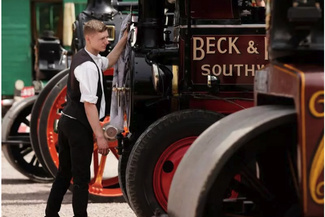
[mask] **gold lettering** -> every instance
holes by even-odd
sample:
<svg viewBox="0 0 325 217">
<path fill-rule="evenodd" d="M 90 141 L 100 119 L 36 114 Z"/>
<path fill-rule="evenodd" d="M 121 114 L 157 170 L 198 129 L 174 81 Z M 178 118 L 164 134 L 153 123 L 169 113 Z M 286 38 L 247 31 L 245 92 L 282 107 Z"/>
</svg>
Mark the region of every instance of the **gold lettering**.
<svg viewBox="0 0 325 217">
<path fill-rule="evenodd" d="M 210 68 L 209 70 L 210 66 L 209 64 L 205 64 L 201 66 L 201 70 L 206 72 L 207 73 L 202 72 L 203 77 L 204 76 L 206 76 L 210 75 Z"/>
<path fill-rule="evenodd" d="M 247 64 L 245 64 L 245 76 L 248 76 L 248 72 L 251 72 L 252 76 L 254 76 L 255 70 L 255 65 L 250 65 L 253 67 L 249 69 L 249 65 Z"/>
<path fill-rule="evenodd" d="M 237 76 L 240 76 L 240 73 L 241 69 L 239 68 L 243 67 L 243 64 L 234 64 L 234 67 L 237 67 Z"/>
<path fill-rule="evenodd" d="M 264 39 L 265 54 L 265 60 L 268 60 L 269 59 L 268 54 L 268 43 L 267 45 L 268 41 L 267 43 L 267 37 L 264 37 L 265 41 Z"/>
<path fill-rule="evenodd" d="M 217 44 L 217 48 L 219 53 L 223 54 L 227 52 L 227 49 L 223 50 L 221 50 L 221 43 L 222 41 L 226 41 L 226 38 L 225 37 L 221 37 L 218 41 Z"/>
<path fill-rule="evenodd" d="M 265 65 L 261 65 L 257 64 L 256 67 L 257 65 L 257 70 L 261 70 L 260 69 L 265 67 Z"/>
<path fill-rule="evenodd" d="M 233 76 L 233 75 L 237 76 L 241 76 L 254 77 L 255 75 L 255 70 L 262 68 L 263 65 L 245 64 L 221 64 L 223 65 L 218 64 L 212 65 L 208 64 L 204 64 L 202 65 L 201 66 L 201 75 L 206 76 L 210 75 L 219 76 L 221 75 L 226 76 Z M 244 74 L 241 74 L 242 70 Z"/>
<path fill-rule="evenodd" d="M 215 64 L 212 69 L 212 73 L 216 76 L 218 76 L 222 73 L 222 69 L 220 65 L 216 64 Z M 218 73 L 216 73 L 215 69 L 218 68 Z"/>
<path fill-rule="evenodd" d="M 232 54 L 232 49 L 233 49 L 235 50 L 237 54 L 241 54 L 235 44 L 239 37 L 235 37 L 234 41 L 232 37 L 229 37 L 229 54 Z"/>
<path fill-rule="evenodd" d="M 319 177 L 321 177 L 321 174 L 324 169 L 324 136 L 323 136 L 318 146 L 312 162 L 309 178 L 309 187 L 311 196 L 314 201 L 318 204 L 324 204 L 324 192 L 320 190 L 324 187 L 324 181 L 318 182 Z M 324 103 L 324 91 L 322 90 L 318 91 L 313 94 L 309 101 L 309 109 L 311 113 L 314 117 L 319 118 L 324 117 L 324 111 L 320 112 L 316 110 L 316 105 L 319 104 Z M 320 96 L 321 98 L 317 100 Z"/>
<path fill-rule="evenodd" d="M 324 169 L 324 136 L 323 136 L 317 148 L 317 150 L 314 156 L 311 167 L 310 172 L 311 170 L 309 177 L 309 187 L 311 196 L 314 201 L 318 204 L 324 204 L 324 192 L 320 191 L 321 188 L 324 187 L 324 181 L 317 183 L 319 178 L 320 176 L 321 178 L 321 174 Z"/>
<path fill-rule="evenodd" d="M 310 99 L 309 104 L 309 109 L 311 113 L 314 117 L 319 118 L 324 117 L 324 111 L 322 112 L 318 112 L 316 109 L 316 102 L 318 104 L 323 103 L 324 105 L 324 99 L 323 99 L 324 97 L 322 96 L 321 99 L 316 99 L 320 96 L 323 95 L 324 95 L 324 91 L 316 91 L 318 92 L 314 93 Z M 318 101 L 317 102 L 315 101 L 317 100 Z"/>
<path fill-rule="evenodd" d="M 204 40 L 201 38 L 197 37 L 193 37 L 193 60 L 201 60 L 205 57 L 205 53 L 203 49 L 202 49 L 204 45 Z M 197 51 L 200 51 L 201 52 L 201 56 L 199 58 L 197 55 Z M 199 41 L 201 46 L 199 47 L 198 48 L 197 42 Z"/>
<path fill-rule="evenodd" d="M 215 54 L 215 50 L 213 51 L 210 50 L 211 47 L 215 47 L 215 43 L 211 43 L 211 40 L 215 40 L 215 37 L 207 37 L 206 40 L 207 40 L 206 45 L 207 43 L 207 50 L 206 54 Z"/>
<path fill-rule="evenodd" d="M 224 75 L 225 76 L 232 76 L 232 74 L 233 68 L 231 63 L 229 66 L 229 67 L 228 71 L 225 66 Z"/>
</svg>

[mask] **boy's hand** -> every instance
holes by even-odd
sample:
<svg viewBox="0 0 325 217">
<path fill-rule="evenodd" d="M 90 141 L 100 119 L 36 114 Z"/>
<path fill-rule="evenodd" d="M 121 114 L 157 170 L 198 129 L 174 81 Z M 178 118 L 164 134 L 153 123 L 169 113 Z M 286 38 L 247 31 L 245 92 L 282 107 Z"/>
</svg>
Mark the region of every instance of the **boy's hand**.
<svg viewBox="0 0 325 217">
<path fill-rule="evenodd" d="M 109 148 L 108 141 L 103 137 L 105 136 L 99 136 L 101 137 L 97 137 L 97 140 L 98 152 L 103 155 L 107 155 L 109 152 Z"/>
</svg>

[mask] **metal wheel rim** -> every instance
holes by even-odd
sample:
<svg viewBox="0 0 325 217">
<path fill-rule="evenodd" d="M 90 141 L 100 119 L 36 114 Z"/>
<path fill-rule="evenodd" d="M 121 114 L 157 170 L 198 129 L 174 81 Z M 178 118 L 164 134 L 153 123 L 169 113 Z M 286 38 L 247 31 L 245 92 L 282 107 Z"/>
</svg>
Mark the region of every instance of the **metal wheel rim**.
<svg viewBox="0 0 325 217">
<path fill-rule="evenodd" d="M 190 146 L 195 140 L 198 136 L 193 136 L 191 137 L 187 137 L 179 140 L 170 145 L 161 155 L 158 160 L 156 164 L 154 169 L 153 180 L 153 186 L 156 197 L 158 202 L 163 209 L 167 212 L 168 194 L 173 177 L 178 166 L 182 158 Z M 238 193 L 232 190 L 230 194 L 229 199 L 233 199 L 238 197 Z M 235 178 L 237 181 L 241 181 L 240 175 L 236 175 Z"/>
</svg>

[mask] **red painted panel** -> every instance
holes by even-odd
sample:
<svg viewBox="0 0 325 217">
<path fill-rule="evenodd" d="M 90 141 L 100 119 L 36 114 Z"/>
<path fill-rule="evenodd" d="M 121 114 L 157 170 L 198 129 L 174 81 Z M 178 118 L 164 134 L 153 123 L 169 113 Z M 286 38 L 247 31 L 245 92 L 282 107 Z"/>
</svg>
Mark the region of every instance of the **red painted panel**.
<svg viewBox="0 0 325 217">
<path fill-rule="evenodd" d="M 234 9 L 232 5 L 232 1 L 230 0 L 207 0 L 203 1 L 191 0 L 190 5 L 191 3 L 191 17 L 195 19 L 233 19 L 234 17 L 233 13 Z M 185 9 L 186 13 L 185 13 L 187 16 L 187 2 L 189 1 L 186 1 Z"/>
<path fill-rule="evenodd" d="M 104 76 L 113 76 L 114 72 L 114 68 L 110 68 L 105 71 L 104 72 Z"/>
<path fill-rule="evenodd" d="M 301 129 L 302 131 L 300 135 L 302 139 L 303 167 L 303 190 L 306 216 L 310 217 L 315 216 L 324 216 L 324 72 L 319 73 L 315 72 L 313 73 L 305 73 L 302 80 L 301 105 Z"/>
<path fill-rule="evenodd" d="M 254 106 L 254 101 L 244 100 L 231 100 L 231 102 L 226 101 L 222 100 L 213 100 L 215 99 L 209 100 L 195 99 L 191 99 L 190 104 L 190 108 L 193 109 L 201 109 L 206 110 L 213 111 L 225 114 L 230 114 L 239 111 L 243 109 L 249 108 Z"/>
</svg>

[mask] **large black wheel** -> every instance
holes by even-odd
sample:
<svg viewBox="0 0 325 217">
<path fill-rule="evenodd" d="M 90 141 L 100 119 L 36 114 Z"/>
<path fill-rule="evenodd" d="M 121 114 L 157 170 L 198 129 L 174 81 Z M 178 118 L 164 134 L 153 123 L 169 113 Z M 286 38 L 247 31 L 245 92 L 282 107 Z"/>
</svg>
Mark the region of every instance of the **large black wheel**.
<svg viewBox="0 0 325 217">
<path fill-rule="evenodd" d="M 61 116 L 61 111 L 65 102 L 65 98 L 67 89 L 66 83 L 67 85 L 68 76 L 65 76 L 56 84 L 48 95 L 47 99 L 45 101 L 41 111 L 38 132 L 38 137 L 40 146 L 40 150 L 45 163 L 51 174 L 55 176 L 57 172 L 59 163 L 58 158 L 58 142 L 57 125 L 58 121 Z M 117 170 L 119 157 L 116 149 L 112 147 L 110 153 L 105 157 L 99 154 L 95 143 L 94 148 L 91 170 L 91 180 L 89 186 L 89 199 L 94 202 L 119 202 L 124 201 L 121 190 L 119 186 Z M 109 122 L 106 119 L 103 123 Z"/>
<path fill-rule="evenodd" d="M 6 158 L 11 165 L 18 171 L 30 179 L 36 182 L 40 182 L 44 183 L 53 181 L 52 175 L 48 173 L 40 163 L 32 148 L 29 136 L 30 122 L 30 116 L 32 108 L 37 96 L 33 96 L 25 99 L 12 106 L 3 119 L 2 126 L 2 150 Z"/>
<path fill-rule="evenodd" d="M 40 147 L 40 145 L 38 141 L 38 136 L 39 118 L 41 110 L 46 99 L 48 95 L 52 89 L 63 77 L 69 73 L 69 69 L 65 69 L 52 78 L 46 85 L 42 90 L 38 96 L 34 104 L 31 112 L 30 129 L 30 138 L 32 147 L 39 161 L 45 170 L 49 172 L 41 154 Z"/>
<path fill-rule="evenodd" d="M 298 180 L 297 165 L 297 133 L 296 114 L 294 109 L 276 106 L 262 106 L 240 111 L 227 117 L 213 125 L 198 138 L 187 152 L 180 164 L 175 174 L 170 191 L 168 206 L 168 213 L 170 217 L 180 217 L 239 216 L 269 217 L 273 216 L 286 217 L 302 217 L 302 210 L 299 206 Z M 235 189 L 242 197 L 232 200 L 226 200 L 226 190 L 229 188 Z M 238 182 L 233 177 L 237 173 L 241 174 L 242 181 Z M 249 165 L 256 165 L 257 170 L 253 171 Z"/>
<path fill-rule="evenodd" d="M 139 137 L 133 148 L 128 161 L 126 172 L 126 186 L 127 194 L 131 207 L 138 216 L 151 216 L 155 213 L 162 213 L 166 212 L 167 208 L 168 193 L 173 176 L 181 159 L 189 147 L 200 134 L 211 125 L 222 118 L 223 115 L 209 111 L 197 110 L 185 110 L 176 112 L 163 117 L 148 127 L 146 131 Z"/>
<path fill-rule="evenodd" d="M 127 164 L 132 148 L 133 147 L 131 143 L 125 143 L 123 147 L 123 151 L 119 158 L 118 167 L 119 187 L 120 185 L 121 191 L 122 189 L 123 196 L 126 202 L 129 203 L 129 202 L 126 189 L 126 172 Z"/>
</svg>

